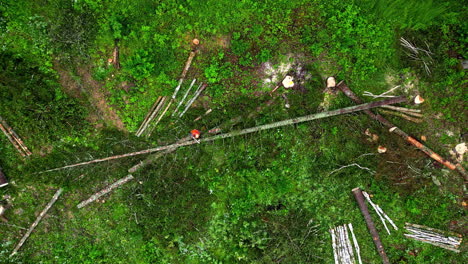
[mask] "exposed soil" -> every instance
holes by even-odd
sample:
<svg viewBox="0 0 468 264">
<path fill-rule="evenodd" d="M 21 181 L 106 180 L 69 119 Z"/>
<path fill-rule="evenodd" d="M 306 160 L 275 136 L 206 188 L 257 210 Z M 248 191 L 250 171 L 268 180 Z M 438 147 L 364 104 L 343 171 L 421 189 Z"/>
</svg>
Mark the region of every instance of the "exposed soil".
<svg viewBox="0 0 468 264">
<path fill-rule="evenodd" d="M 54 62 L 54 68 L 59 75 L 59 82 L 67 94 L 72 97 L 87 100 L 90 105 L 90 113 L 88 117 L 88 121 L 94 124 L 96 128 L 100 128 L 104 125 L 98 121 L 103 121 L 107 126 L 114 127 L 121 131 L 126 131 L 125 127 L 115 110 L 110 107 L 105 100 L 106 96 L 102 88 L 102 84 L 92 78 L 90 67 L 81 67 L 77 69 L 77 75 L 79 76 L 74 77 L 71 72 L 61 67 L 58 62 Z"/>
</svg>

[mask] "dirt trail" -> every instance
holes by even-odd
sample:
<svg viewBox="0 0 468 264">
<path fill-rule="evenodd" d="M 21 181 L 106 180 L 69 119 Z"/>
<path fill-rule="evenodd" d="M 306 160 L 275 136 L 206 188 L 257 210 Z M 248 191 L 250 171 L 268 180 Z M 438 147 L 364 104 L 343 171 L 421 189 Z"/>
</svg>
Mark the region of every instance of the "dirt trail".
<svg viewBox="0 0 468 264">
<path fill-rule="evenodd" d="M 87 119 L 94 124 L 100 120 L 108 126 L 114 127 L 121 131 L 127 132 L 123 123 L 117 114 L 115 110 L 110 107 L 105 100 L 106 94 L 103 90 L 100 83 L 92 78 L 90 67 L 80 67 L 77 71 L 78 76 L 74 77 L 69 71 L 64 69 L 56 62 L 54 64 L 54 68 L 59 75 L 59 82 L 67 94 L 73 97 L 82 99 L 86 98 L 90 104 L 91 112 Z M 101 124 L 97 124 L 96 127 L 101 127 Z"/>
</svg>

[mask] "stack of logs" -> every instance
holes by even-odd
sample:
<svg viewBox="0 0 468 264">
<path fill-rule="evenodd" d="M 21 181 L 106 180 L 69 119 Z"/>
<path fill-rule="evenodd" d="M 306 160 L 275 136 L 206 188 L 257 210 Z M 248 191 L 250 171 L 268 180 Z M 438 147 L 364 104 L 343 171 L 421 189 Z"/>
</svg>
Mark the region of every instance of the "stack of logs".
<svg viewBox="0 0 468 264">
<path fill-rule="evenodd" d="M 11 127 L 5 122 L 1 116 L 0 117 L 0 128 L 7 138 L 23 157 L 28 156 L 32 154 L 26 146 L 21 139 Z"/>
</svg>

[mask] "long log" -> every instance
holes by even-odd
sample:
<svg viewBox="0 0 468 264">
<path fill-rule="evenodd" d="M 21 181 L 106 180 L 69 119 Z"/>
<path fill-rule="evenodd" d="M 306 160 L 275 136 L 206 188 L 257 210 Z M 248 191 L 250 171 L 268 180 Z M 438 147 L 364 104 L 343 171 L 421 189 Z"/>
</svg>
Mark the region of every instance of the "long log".
<svg viewBox="0 0 468 264">
<path fill-rule="evenodd" d="M 187 73 L 189 69 L 193 59 L 195 56 L 197 52 L 198 51 L 191 51 L 191 52 L 187 60 L 179 81 L 179 82 L 172 96 L 172 99 L 175 99 L 178 92 L 184 79 L 185 79 Z"/>
<path fill-rule="evenodd" d="M 382 109 L 378 109 L 378 111 L 384 114 L 387 114 L 397 116 L 409 121 L 416 123 L 420 123 L 424 120 L 418 118 L 412 117 L 406 114 L 406 113 L 391 111 Z"/>
<path fill-rule="evenodd" d="M 56 191 L 56 192 L 51 200 L 46 206 L 36 219 L 32 225 L 30 227 L 26 233 L 22 238 L 18 244 L 14 249 L 10 256 L 11 256 L 15 255 L 29 237 L 33 231 L 42 219 L 57 200 L 64 190 L 61 188 Z"/>
<path fill-rule="evenodd" d="M 161 157 L 176 150 L 178 148 L 172 148 L 166 150 L 159 153 L 153 154 L 148 157 L 132 167 L 127 171 L 130 173 L 134 173 L 137 171 L 142 169 L 150 164 L 154 162 Z M 217 134 L 228 127 L 231 127 L 239 123 L 242 119 L 241 115 L 228 121 L 221 125 L 211 129 L 204 134 L 210 135 Z M 263 109 L 272 105 L 275 99 L 271 99 L 264 104 L 255 108 L 255 110 L 250 113 L 247 117 L 249 119 L 253 118 L 259 114 Z M 189 136 L 181 139 L 176 142 L 177 144 L 188 141 L 190 141 L 193 139 Z"/>
<path fill-rule="evenodd" d="M 433 159 L 442 164 L 448 168 L 452 170 L 456 170 L 464 177 L 465 181 L 468 181 L 468 175 L 465 169 L 458 163 L 454 164 L 447 160 L 446 160 L 429 148 L 397 127 L 379 114 L 375 114 L 370 110 L 366 109 L 364 112 L 373 119 L 380 122 L 385 126 L 390 129 L 390 131 L 400 136 L 417 148 L 426 154 Z M 361 99 L 355 95 L 343 81 L 338 87 L 342 92 L 356 103 L 361 104 L 363 103 Z"/>
<path fill-rule="evenodd" d="M 336 110 L 318 113 L 277 122 L 273 123 L 231 132 L 207 138 L 203 138 L 198 142 L 209 142 L 217 140 L 256 132 L 269 129 L 300 123 L 329 117 L 339 115 L 351 113 L 381 106 L 382 105 L 400 103 L 408 100 L 403 96 L 393 98 L 349 107 Z M 161 151 L 173 148 L 178 148 L 199 143 L 195 141 L 189 141 L 187 142 L 179 143 L 143 150 L 135 152 L 112 156 L 80 163 L 69 165 L 44 171 L 42 173 L 91 164 L 100 162 L 129 157 Z"/>
<path fill-rule="evenodd" d="M 91 196 L 88 199 L 81 202 L 77 205 L 77 208 L 80 209 L 91 203 L 95 201 L 104 195 L 108 193 L 131 180 L 135 178 L 130 174 L 125 177 L 121 179 L 120 179 L 107 187 L 96 193 Z"/>
<path fill-rule="evenodd" d="M 162 96 L 159 96 L 148 112 L 139 128 L 138 129 L 136 133 L 137 137 L 138 136 L 142 128 L 143 128 L 154 111 L 159 104 L 159 103 L 162 98 Z"/>
<path fill-rule="evenodd" d="M 367 203 L 366 205 L 365 199 L 360 188 L 354 188 L 352 191 L 357 202 L 361 212 L 364 217 L 367 226 L 372 237 L 374 243 L 381 258 L 383 263 L 386 264 L 390 264 L 390 262 L 386 254 L 378 233 L 376 229 L 373 221 L 368 210 Z"/>
<path fill-rule="evenodd" d="M 173 113 L 172 116 L 175 116 L 179 109 L 182 104 L 183 104 L 192 88 L 194 85 L 196 81 L 196 79 L 192 79 L 194 80 L 192 81 L 189 87 L 183 96 Z"/>
<path fill-rule="evenodd" d="M 0 129 L 5 135 L 12 144 L 18 151 L 24 158 L 24 156 L 28 156 L 32 154 L 26 146 L 21 139 L 11 127 L 5 122 L 1 116 L 0 117 Z"/>
<path fill-rule="evenodd" d="M 199 96 L 205 89 L 207 86 L 207 84 L 203 84 L 196 92 L 191 100 L 188 101 L 185 108 L 181 113 L 179 116 L 180 117 L 182 117 L 185 113 L 190 107 Z"/>
<path fill-rule="evenodd" d="M 160 100 L 158 105 L 147 120 L 145 124 L 142 127 L 142 128 L 137 135 L 137 136 L 141 136 L 143 134 L 150 124 L 150 123 L 160 111 L 164 105 L 166 100 L 168 99 L 167 95 Z"/>
</svg>

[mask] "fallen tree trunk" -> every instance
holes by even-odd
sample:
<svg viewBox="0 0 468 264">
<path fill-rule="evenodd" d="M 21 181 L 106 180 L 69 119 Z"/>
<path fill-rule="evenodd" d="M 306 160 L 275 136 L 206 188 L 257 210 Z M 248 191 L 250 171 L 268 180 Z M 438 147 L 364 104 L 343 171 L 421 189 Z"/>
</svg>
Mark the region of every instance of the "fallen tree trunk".
<svg viewBox="0 0 468 264">
<path fill-rule="evenodd" d="M 42 219 L 57 200 L 63 191 L 62 187 L 61 189 L 57 190 L 50 202 L 49 202 L 30 227 L 26 233 L 22 238 L 18 244 L 14 249 L 10 256 L 11 256 L 15 255 L 29 237 L 33 231 Z"/>
<path fill-rule="evenodd" d="M 119 47 L 118 44 L 119 40 L 117 39 L 113 42 L 115 42 L 115 44 L 113 52 L 113 64 L 116 69 L 120 69 L 119 51 Z"/>
<path fill-rule="evenodd" d="M 146 122 L 142 127 L 140 131 L 138 132 L 137 136 L 141 136 L 146 130 L 149 127 L 150 123 L 160 111 L 164 105 L 166 100 L 169 98 L 166 96 L 164 97 L 162 97 L 157 106 L 146 121 Z"/>
<path fill-rule="evenodd" d="M 386 254 L 378 233 L 373 222 L 368 210 L 367 203 L 366 205 L 365 199 L 360 188 L 354 188 L 352 191 L 354 195 L 359 207 L 361 212 L 364 217 L 367 226 L 372 237 L 374 243 L 381 258 L 383 263 L 386 264 L 390 264 L 390 262 Z"/>
<path fill-rule="evenodd" d="M 378 111 L 384 114 L 387 114 L 397 116 L 409 121 L 416 123 L 420 123 L 424 120 L 421 119 L 409 116 L 407 114 L 400 112 L 396 112 L 382 109 L 378 109 Z"/>
<path fill-rule="evenodd" d="M 185 108 L 179 116 L 180 117 L 182 117 L 185 113 L 190 107 L 193 103 L 205 89 L 207 86 L 207 84 L 203 84 L 196 92 L 191 100 L 188 101 Z"/>
<path fill-rule="evenodd" d="M 191 51 L 189 56 L 187 60 L 179 81 L 179 82 L 172 96 L 173 101 L 174 100 L 181 86 L 182 82 L 183 82 L 190 67 L 193 59 L 195 56 L 197 52 L 198 51 Z"/>
<path fill-rule="evenodd" d="M 421 113 L 421 110 L 417 109 L 412 109 L 403 107 L 399 107 L 388 105 L 384 106 L 381 107 L 402 112 L 411 113 Z M 421 116 L 418 117 L 422 117 L 422 114 Z M 340 85 L 339 83 L 338 85 Z"/>
<path fill-rule="evenodd" d="M 148 112 L 139 128 L 138 129 L 136 133 L 137 136 L 139 136 L 141 131 L 148 121 L 148 120 L 151 116 L 155 110 L 159 105 L 160 102 L 162 98 L 162 96 L 159 96 L 151 108 Z"/>
<path fill-rule="evenodd" d="M 429 148 L 424 145 L 414 138 L 410 136 L 390 122 L 379 114 L 375 114 L 370 110 L 367 109 L 363 111 L 374 120 L 378 121 L 388 128 L 389 128 L 391 132 L 395 133 L 403 138 L 411 144 L 428 155 L 428 156 L 452 170 L 456 170 L 464 177 L 465 181 L 468 181 L 468 175 L 465 169 L 458 163 L 454 165 L 454 164 L 449 161 L 444 159 L 439 155 Z M 344 82 L 339 84 L 339 89 L 347 96 L 351 99 L 358 104 L 362 104 L 362 100 L 354 94 Z"/>
<path fill-rule="evenodd" d="M 120 186 L 133 179 L 135 178 L 130 174 L 123 178 L 117 181 L 105 188 L 98 192 L 94 194 L 89 198 L 88 199 L 81 202 L 77 205 L 77 208 L 80 209 L 91 203 L 95 201 L 104 195 L 110 192 L 114 189 Z"/>
<path fill-rule="evenodd" d="M 142 169 L 150 164 L 154 162 L 161 157 L 176 150 L 178 148 L 171 148 L 159 153 L 153 154 L 148 157 L 132 167 L 127 171 L 130 173 L 134 173 L 137 171 Z M 206 132 L 206 134 L 217 134 L 228 127 L 233 126 L 241 121 L 242 117 L 239 116 L 230 120 L 219 126 L 211 129 Z M 256 107 L 255 111 L 251 112 L 246 118 L 253 118 L 261 112 L 264 108 L 272 105 L 274 101 L 273 99 L 267 101 L 264 105 Z M 193 139 L 189 136 L 181 139 L 176 142 L 177 144 L 192 140 Z"/>
<path fill-rule="evenodd" d="M 1 116 L 0 117 L 0 129 L 5 135 L 12 144 L 18 151 L 24 158 L 24 156 L 28 156 L 32 154 L 21 139 L 11 127 L 5 122 Z"/>
<path fill-rule="evenodd" d="M 333 116 L 351 113 L 377 107 L 382 105 L 399 103 L 407 101 L 406 97 L 401 96 L 385 100 L 354 106 L 331 111 L 318 113 L 300 117 L 281 121 L 273 123 L 231 132 L 207 138 L 203 138 L 198 142 L 208 142 L 217 140 L 256 132 L 269 129 L 290 125 Z M 42 173 L 81 166 L 100 162 L 146 154 L 191 145 L 199 143 L 195 141 L 187 141 L 189 142 L 178 143 L 129 153 L 93 160 L 52 169 L 41 172 Z"/>
</svg>

